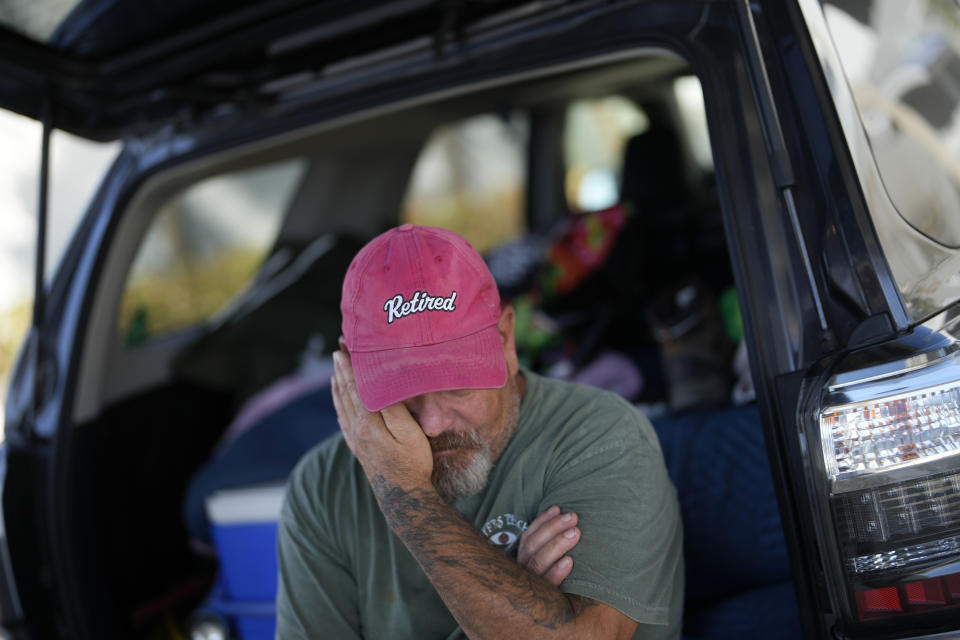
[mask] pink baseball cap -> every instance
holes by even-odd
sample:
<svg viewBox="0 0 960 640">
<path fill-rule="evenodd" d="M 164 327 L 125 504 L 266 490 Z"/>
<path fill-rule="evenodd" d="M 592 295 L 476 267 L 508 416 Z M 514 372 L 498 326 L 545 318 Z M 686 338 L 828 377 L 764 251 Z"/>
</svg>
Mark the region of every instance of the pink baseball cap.
<svg viewBox="0 0 960 640">
<path fill-rule="evenodd" d="M 496 284 L 481 256 L 463 237 L 445 229 L 405 224 L 375 237 L 354 257 L 345 276 L 341 300 L 342 332 L 352 360 L 359 395 L 367 410 L 375 411 L 414 396 L 434 391 L 503 387 L 507 378 L 506 360 L 497 326 L 500 314 L 500 299 Z"/>
</svg>

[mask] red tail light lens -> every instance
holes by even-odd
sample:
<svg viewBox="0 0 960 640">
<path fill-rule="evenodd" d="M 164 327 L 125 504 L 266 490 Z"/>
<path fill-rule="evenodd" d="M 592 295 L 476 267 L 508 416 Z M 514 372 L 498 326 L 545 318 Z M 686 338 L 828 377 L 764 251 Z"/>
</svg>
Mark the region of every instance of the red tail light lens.
<svg viewBox="0 0 960 640">
<path fill-rule="evenodd" d="M 908 603 L 913 606 L 921 606 L 925 605 L 934 606 L 938 606 L 945 605 L 947 602 L 944 595 L 944 591 L 940 579 L 935 578 L 921 581 L 905 583 L 904 588 Z"/>
<path fill-rule="evenodd" d="M 896 587 L 884 587 L 886 588 L 864 590 L 856 592 L 856 598 L 859 611 L 862 619 L 868 617 L 872 614 L 887 614 L 895 612 L 901 612 L 902 608 L 898 591 Z"/>
<path fill-rule="evenodd" d="M 858 618 L 862 621 L 866 621 L 897 616 L 943 611 L 960 607 L 960 594 L 950 585 L 960 583 L 960 573 L 942 577 L 906 582 L 896 585 L 878 588 L 866 588 L 854 591 Z"/>
</svg>

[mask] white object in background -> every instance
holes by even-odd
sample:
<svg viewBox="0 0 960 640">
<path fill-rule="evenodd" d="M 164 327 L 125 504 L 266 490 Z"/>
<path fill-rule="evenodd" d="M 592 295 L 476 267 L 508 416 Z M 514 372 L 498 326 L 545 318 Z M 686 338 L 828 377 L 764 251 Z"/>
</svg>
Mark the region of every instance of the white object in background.
<svg viewBox="0 0 960 640">
<path fill-rule="evenodd" d="M 751 373 L 748 354 L 745 341 L 741 340 L 734 355 L 733 366 L 733 371 L 736 378 L 736 382 L 731 393 L 731 399 L 734 405 L 739 406 L 746 404 L 755 400 L 756 394 Z"/>
<path fill-rule="evenodd" d="M 217 491 L 205 500 L 207 515 L 211 523 L 220 524 L 234 524 L 278 521 L 285 494 L 285 484 L 277 484 Z"/>
</svg>

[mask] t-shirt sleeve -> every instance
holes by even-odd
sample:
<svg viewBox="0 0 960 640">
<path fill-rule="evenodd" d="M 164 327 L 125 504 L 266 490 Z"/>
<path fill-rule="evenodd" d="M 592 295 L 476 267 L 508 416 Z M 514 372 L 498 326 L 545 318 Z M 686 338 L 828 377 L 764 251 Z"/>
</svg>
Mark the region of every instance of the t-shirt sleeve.
<svg viewBox="0 0 960 640">
<path fill-rule="evenodd" d="M 674 610 L 683 579 L 682 550 L 682 529 L 675 491 L 669 479 L 655 435 L 646 418 L 628 407 L 617 418 L 602 412 L 572 435 L 569 444 L 545 479 L 545 494 L 538 513 L 555 504 L 577 513 L 582 538 L 570 554 L 574 561 L 573 573 L 560 585 L 563 591 L 588 597 L 611 606 L 644 625 L 668 625 L 680 615 Z"/>
<path fill-rule="evenodd" d="M 291 476 L 279 522 L 277 547 L 278 559 L 278 579 L 276 640 L 309 640 L 321 637 L 361 640 L 356 584 L 346 565 L 346 556 L 340 549 L 335 535 L 321 505 L 316 505 L 321 490 L 315 451 L 300 463 Z"/>
</svg>

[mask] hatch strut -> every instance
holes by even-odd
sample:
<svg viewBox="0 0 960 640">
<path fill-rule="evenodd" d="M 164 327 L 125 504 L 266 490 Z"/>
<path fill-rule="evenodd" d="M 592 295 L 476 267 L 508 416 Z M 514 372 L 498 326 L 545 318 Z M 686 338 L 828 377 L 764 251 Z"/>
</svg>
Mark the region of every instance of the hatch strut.
<svg viewBox="0 0 960 640">
<path fill-rule="evenodd" d="M 792 227 L 796 238 L 813 299 L 818 315 L 821 330 L 826 334 L 828 327 L 801 226 L 800 226 L 793 194 L 795 180 L 792 165 L 786 149 L 783 133 L 773 101 L 769 79 L 764 63 L 760 44 L 750 5 L 750 0 L 741 0 L 736 4 L 744 30 L 744 40 L 747 62 L 754 80 L 754 96 L 758 110 L 768 155 L 771 160 L 773 178 L 784 199 Z"/>
<path fill-rule="evenodd" d="M 48 201 L 49 152 L 53 119 L 51 98 L 48 94 L 44 102 L 42 124 L 41 160 L 39 173 L 35 275 L 35 287 L 32 323 L 33 343 L 33 382 L 32 405 L 34 425 L 39 407 L 43 387 L 45 383 L 42 364 L 42 350 L 41 329 L 45 312 L 46 295 L 45 280 L 46 229 L 47 225 Z"/>
</svg>

